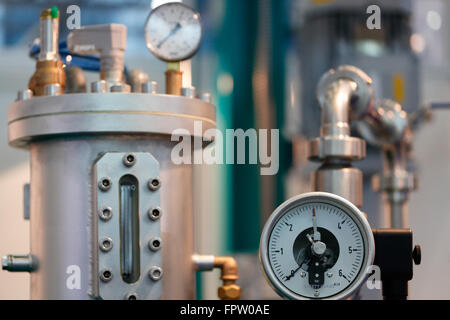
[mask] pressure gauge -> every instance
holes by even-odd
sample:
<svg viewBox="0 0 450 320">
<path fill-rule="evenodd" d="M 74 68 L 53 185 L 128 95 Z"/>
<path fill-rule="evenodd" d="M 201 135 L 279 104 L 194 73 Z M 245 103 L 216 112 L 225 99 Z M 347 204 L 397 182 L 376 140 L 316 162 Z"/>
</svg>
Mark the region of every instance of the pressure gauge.
<svg viewBox="0 0 450 320">
<path fill-rule="evenodd" d="M 311 192 L 294 197 L 279 206 L 269 218 L 263 230 L 260 245 L 260 260 L 267 279 L 280 296 L 291 299 L 343 299 L 353 295 L 366 279 L 367 269 L 373 262 L 374 256 L 374 241 L 371 229 L 366 219 L 359 209 L 350 202 L 339 196 L 323 192 Z"/>
<path fill-rule="evenodd" d="M 147 19 L 145 26 L 145 35 L 147 47 L 158 58 L 168 62 L 180 61 L 188 59 L 194 55 L 199 48 L 202 36 L 202 31 L 199 13 L 184 4 L 177 2 L 170 2 L 162 5 L 152 10 Z"/>
</svg>

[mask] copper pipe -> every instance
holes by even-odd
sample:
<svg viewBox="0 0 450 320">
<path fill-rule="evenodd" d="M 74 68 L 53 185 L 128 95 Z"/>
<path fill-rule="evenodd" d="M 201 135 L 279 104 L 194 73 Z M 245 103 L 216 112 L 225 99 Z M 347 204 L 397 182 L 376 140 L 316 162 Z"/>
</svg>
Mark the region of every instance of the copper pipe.
<svg viewBox="0 0 450 320">
<path fill-rule="evenodd" d="M 241 295 L 241 288 L 235 283 L 238 279 L 238 267 L 237 263 L 235 259 L 231 257 L 214 257 L 214 268 L 218 268 L 221 269 L 221 279 L 223 280 L 223 284 L 218 290 L 218 295 L 220 299 L 225 300 L 236 300 L 240 299 Z"/>
</svg>

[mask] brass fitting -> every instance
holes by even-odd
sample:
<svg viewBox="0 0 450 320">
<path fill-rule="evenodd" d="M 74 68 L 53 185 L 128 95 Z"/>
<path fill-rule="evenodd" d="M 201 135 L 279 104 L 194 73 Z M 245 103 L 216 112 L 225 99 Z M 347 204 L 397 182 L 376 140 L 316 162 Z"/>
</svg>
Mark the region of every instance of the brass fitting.
<svg viewBox="0 0 450 320">
<path fill-rule="evenodd" d="M 52 84 L 60 84 L 61 94 L 64 90 L 66 82 L 66 76 L 63 68 L 63 64 L 58 53 L 58 43 L 59 35 L 58 31 L 59 25 L 59 12 L 56 6 L 42 11 L 40 19 L 40 51 L 38 60 L 36 63 L 36 70 L 29 82 L 28 88 L 33 91 L 33 96 L 41 96 L 45 95 L 45 86 Z"/>
<path fill-rule="evenodd" d="M 180 95 L 181 93 L 182 81 L 182 73 L 181 71 L 173 70 L 169 70 L 165 72 L 166 78 L 166 94 L 176 95 Z"/>
<path fill-rule="evenodd" d="M 66 75 L 64 71 L 62 61 L 58 60 L 43 60 L 41 61 L 37 61 L 36 66 L 36 70 L 30 80 L 28 85 L 29 89 L 33 91 L 34 96 L 41 96 L 45 95 L 45 86 L 49 84 L 59 84 L 62 92 L 64 90 L 66 82 Z"/>
<path fill-rule="evenodd" d="M 166 79 L 166 94 L 177 95 L 181 95 L 182 81 L 183 72 L 180 69 L 180 63 L 178 62 L 170 62 L 172 63 L 168 63 L 168 69 L 165 73 Z"/>
<path fill-rule="evenodd" d="M 218 295 L 220 299 L 225 300 L 236 300 L 240 299 L 241 295 L 241 288 L 235 283 L 238 279 L 238 267 L 237 263 L 235 259 L 231 257 L 214 257 L 214 268 L 221 268 L 221 279 L 223 280 L 223 284 L 218 290 Z"/>
</svg>

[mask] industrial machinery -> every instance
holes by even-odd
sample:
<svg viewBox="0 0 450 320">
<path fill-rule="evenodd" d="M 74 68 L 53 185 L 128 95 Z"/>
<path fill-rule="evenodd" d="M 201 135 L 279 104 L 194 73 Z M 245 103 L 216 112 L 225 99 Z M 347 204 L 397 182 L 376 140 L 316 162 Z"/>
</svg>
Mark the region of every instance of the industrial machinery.
<svg viewBox="0 0 450 320">
<path fill-rule="evenodd" d="M 2 269 L 11 272 L 30 272 L 31 299 L 196 299 L 196 272 L 221 269 L 218 298 L 229 300 L 241 298 L 237 261 L 232 257 L 197 254 L 194 243 L 194 201 L 203 196 L 194 185 L 194 164 L 173 162 L 174 147 L 182 140 L 194 141 L 187 152 L 192 155 L 211 144 L 215 138 L 206 132 L 216 127 L 216 108 L 211 102 L 209 93 L 198 94 L 192 83 L 189 59 L 200 49 L 203 33 L 200 14 L 181 2 L 171 2 L 156 7 L 148 14 L 144 29 L 145 44 L 152 54 L 166 63 L 164 92 L 146 72 L 126 69 L 127 27 L 121 24 L 91 25 L 72 30 L 65 40 L 59 41 L 58 29 L 60 13 L 56 7 L 42 11 L 40 19 L 40 41 L 32 47 L 30 54 L 37 59 L 35 72 L 8 111 L 8 142 L 13 147 L 29 150 L 31 172 L 30 183 L 24 186 L 25 219 L 30 220 L 30 253 L 9 255 L 2 257 Z M 269 284 L 280 297 L 290 299 L 365 299 L 363 291 L 380 281 L 383 299 L 407 299 L 408 283 L 413 278 L 413 264 L 421 264 L 421 248 L 413 245 L 413 234 L 407 222 L 408 194 L 416 188 L 416 178 L 408 160 L 414 130 L 427 113 L 418 109 L 418 73 L 416 60 L 408 44 L 410 33 L 407 22 L 410 10 L 407 0 L 385 5 L 382 12 L 385 29 L 369 31 L 364 25 L 362 5 L 351 0 L 317 1 L 299 1 L 303 5 L 298 34 L 300 70 L 289 70 L 301 75 L 302 99 L 295 97 L 293 86 L 289 88 L 292 100 L 301 100 L 300 107 L 289 109 L 287 132 L 294 145 L 300 140 L 307 154 L 298 166 L 307 173 L 306 159 L 315 164 L 308 181 L 308 192 L 298 193 L 277 207 L 265 223 L 260 239 L 259 256 L 262 272 Z M 262 208 L 252 200 L 237 208 L 232 223 L 248 233 L 237 232 L 236 242 L 260 231 L 248 216 L 248 205 L 266 219 L 265 211 L 273 201 L 268 187 L 262 194 L 267 205 Z M 241 271 L 246 270 L 243 287 L 253 287 L 262 298 L 254 256 L 240 260 Z M 248 90 L 236 77 L 224 72 L 216 81 L 228 94 L 236 89 Z M 264 82 L 258 90 L 266 91 L 269 83 L 265 72 L 258 71 L 253 82 Z M 98 79 L 89 83 L 83 69 L 98 70 Z M 260 130 L 271 116 L 260 114 Z M 385 215 L 379 215 L 378 202 L 385 204 Z M 378 194 L 372 192 L 371 184 L 383 196 L 384 202 L 378 201 Z M 239 119 L 241 109 L 232 108 Z M 89 61 L 89 69 L 79 61 Z M 240 104 L 247 101 L 233 96 Z M 376 101 L 374 96 L 390 98 Z"/>
<path fill-rule="evenodd" d="M 260 246 L 260 258 L 263 270 L 269 282 L 282 297 L 293 299 L 337 299 L 354 298 L 358 296 L 358 291 L 366 279 L 373 264 L 379 268 L 381 273 L 379 281 L 383 281 L 383 296 L 387 299 L 406 299 L 408 292 L 407 282 L 412 279 L 412 262 L 420 263 L 420 247 L 412 248 L 412 233 L 410 229 L 383 229 L 371 230 L 365 216 L 360 210 L 363 205 L 363 176 L 360 170 L 352 166 L 352 161 L 364 159 L 366 152 L 365 140 L 350 135 L 350 125 L 352 121 L 363 121 L 373 124 L 373 135 L 377 130 L 385 129 L 374 111 L 374 97 L 371 78 L 358 68 L 351 66 L 342 66 L 334 70 L 332 69 L 323 75 L 318 85 L 317 95 L 322 115 L 320 137 L 309 141 L 309 159 L 322 163 L 320 167 L 312 173 L 312 188 L 315 192 L 303 194 L 292 198 L 283 203 L 272 213 L 263 230 Z M 391 132 L 392 140 L 397 138 Z"/>
<path fill-rule="evenodd" d="M 404 111 L 409 114 L 419 111 L 420 98 L 419 81 L 420 77 L 418 59 L 410 47 L 412 4 L 410 0 L 388 1 L 357 1 L 349 0 L 319 1 L 299 0 L 292 2 L 292 27 L 296 36 L 295 54 L 298 60 L 299 84 L 294 85 L 299 88 L 296 93 L 299 106 L 295 108 L 286 108 L 287 130 L 293 141 L 295 149 L 306 149 L 306 141 L 318 135 L 318 128 L 316 124 L 320 121 L 320 114 L 315 95 L 315 87 L 323 73 L 332 68 L 336 68 L 341 65 L 351 64 L 365 71 L 373 80 L 373 89 L 378 97 L 395 101 L 401 104 Z M 376 227 L 388 227 L 392 224 L 389 218 L 389 206 L 385 207 L 380 193 L 374 192 L 371 181 L 372 176 L 383 171 L 383 149 L 369 142 L 364 159 L 355 164 L 362 172 L 365 178 L 363 183 L 364 209 L 367 213 L 369 222 Z M 368 28 L 366 24 L 371 14 L 367 11 L 370 5 L 378 5 L 380 12 L 381 28 Z M 301 178 L 308 175 L 310 170 L 305 167 L 306 158 L 300 160 L 298 172 Z M 351 130 L 355 137 L 360 135 L 359 130 Z M 411 171 L 413 167 L 411 160 L 407 163 Z M 302 189 L 298 188 L 295 193 L 293 189 L 289 194 L 294 194 Z"/>
<path fill-rule="evenodd" d="M 31 272 L 31 299 L 193 299 L 195 295 L 195 272 L 220 268 L 223 284 L 217 292 L 222 299 L 236 299 L 240 297 L 240 288 L 235 284 L 238 277 L 237 265 L 233 258 L 197 255 L 194 251 L 192 164 L 175 165 L 171 158 L 171 151 L 176 142 L 170 138 L 175 129 L 184 129 L 186 139 L 200 139 L 205 146 L 212 141 L 203 136 L 205 131 L 215 127 L 215 107 L 207 101 L 198 99 L 193 88 L 182 88 L 180 62 L 191 57 L 200 45 L 201 27 L 198 13 L 181 3 L 169 3 L 156 8 L 149 16 L 146 24 L 147 44 L 155 55 L 170 63 L 166 76 L 166 94 L 158 93 L 157 83 L 148 80 L 148 76 L 127 76 L 134 81 L 127 84 L 124 74 L 124 56 L 126 48 L 126 26 L 115 24 L 86 26 L 73 30 L 67 38 L 67 47 L 74 56 L 99 55 L 100 79 L 91 83 L 89 92 L 67 90 L 66 83 L 82 83 L 82 70 L 66 74 L 58 52 L 58 34 L 59 12 L 54 8 L 42 11 L 40 49 L 36 70 L 27 88 L 19 92 L 17 100 L 9 108 L 8 120 L 9 142 L 11 146 L 29 150 L 31 158 L 31 180 L 29 186 L 29 213 L 25 218 L 30 220 L 31 252 L 26 255 L 9 255 L 2 258 L 2 269 L 14 272 Z M 193 130 L 196 122 L 201 123 L 202 131 Z"/>
<path fill-rule="evenodd" d="M 358 130 L 368 143 L 381 149 L 383 157 L 383 169 L 381 173 L 373 176 L 372 182 L 375 191 L 383 193 L 386 205 L 385 213 L 387 226 L 394 228 L 401 228 L 408 227 L 407 204 L 409 193 L 415 189 L 417 184 L 417 179 L 414 173 L 409 171 L 407 165 L 409 152 L 412 148 L 413 134 L 413 126 L 410 122 L 408 115 L 403 109 L 401 105 L 393 100 L 386 99 L 378 102 L 371 112 L 364 119 L 358 123 Z"/>
</svg>

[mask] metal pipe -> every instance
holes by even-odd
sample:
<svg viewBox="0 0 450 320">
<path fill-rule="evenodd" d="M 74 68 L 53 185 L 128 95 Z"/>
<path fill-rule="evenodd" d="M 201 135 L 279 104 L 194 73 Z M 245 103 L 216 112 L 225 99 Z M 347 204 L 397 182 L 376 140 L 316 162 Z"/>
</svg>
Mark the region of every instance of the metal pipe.
<svg viewBox="0 0 450 320">
<path fill-rule="evenodd" d="M 323 99 L 322 100 L 321 108 L 322 112 L 321 129 L 321 136 L 330 136 L 349 135 L 350 131 L 348 123 L 349 123 L 349 115 L 351 111 L 351 98 L 356 87 L 356 83 L 347 79 L 340 79 L 330 85 Z"/>
<path fill-rule="evenodd" d="M 381 177 L 375 178 L 374 187 L 375 191 L 380 191 L 384 193 L 385 205 L 386 214 L 390 223 L 389 227 L 394 228 L 404 228 L 408 226 L 407 209 L 407 205 L 409 197 L 409 193 L 416 188 L 416 182 L 414 174 L 411 173 L 406 170 L 407 150 L 406 142 L 401 142 L 397 144 L 385 146 L 383 154 L 384 159 L 383 164 L 384 169 Z"/>
<path fill-rule="evenodd" d="M 407 206 L 407 195 L 404 193 L 396 192 L 387 195 L 386 207 L 386 211 L 389 217 L 391 226 L 389 227 L 396 228 L 401 228 L 408 225 Z"/>
<path fill-rule="evenodd" d="M 403 228 L 408 226 L 407 217 L 407 204 L 409 192 L 415 189 L 415 175 L 407 171 L 407 158 L 412 138 L 411 120 L 409 122 L 407 113 L 402 109 L 401 105 L 391 100 L 382 100 L 377 103 L 376 108 L 366 115 L 358 124 L 358 129 L 363 138 L 371 144 L 382 149 L 383 161 L 383 172 L 379 175 L 374 176 L 373 181 L 373 190 L 384 193 L 385 211 L 388 223 L 387 227 L 398 228 Z"/>
<path fill-rule="evenodd" d="M 359 169 L 352 167 L 351 161 L 365 159 L 366 151 L 365 140 L 350 136 L 350 122 L 355 119 L 359 119 L 371 110 L 373 103 L 373 91 L 371 87 L 371 79 L 360 70 L 351 66 L 343 66 L 335 70 L 331 70 L 322 77 L 317 90 L 317 96 L 321 109 L 321 136 L 310 142 L 309 156 L 310 160 L 322 162 L 322 166 L 312 173 L 313 190 L 328 192 L 344 197 L 361 209 L 363 202 L 363 183 L 362 174 Z"/>
<path fill-rule="evenodd" d="M 216 268 L 221 269 L 221 279 L 223 282 L 222 286 L 219 287 L 218 291 L 218 295 L 220 299 L 225 300 L 236 300 L 240 299 L 241 295 L 241 288 L 236 283 L 239 277 L 238 274 L 238 265 L 236 261 L 233 257 L 224 256 L 220 256 L 216 257 L 211 255 L 194 255 L 193 260 L 195 267 L 197 271 L 210 271 Z"/>
<path fill-rule="evenodd" d="M 26 255 L 8 255 L 2 257 L 2 269 L 11 272 L 34 272 L 37 268 L 37 263 L 35 259 L 33 259 L 32 255 L 28 254 Z"/>
<path fill-rule="evenodd" d="M 59 56 L 58 51 L 59 27 L 59 16 L 58 9 L 55 7 L 41 11 L 40 21 L 40 46 L 39 61 L 54 60 L 58 60 Z"/>
</svg>

